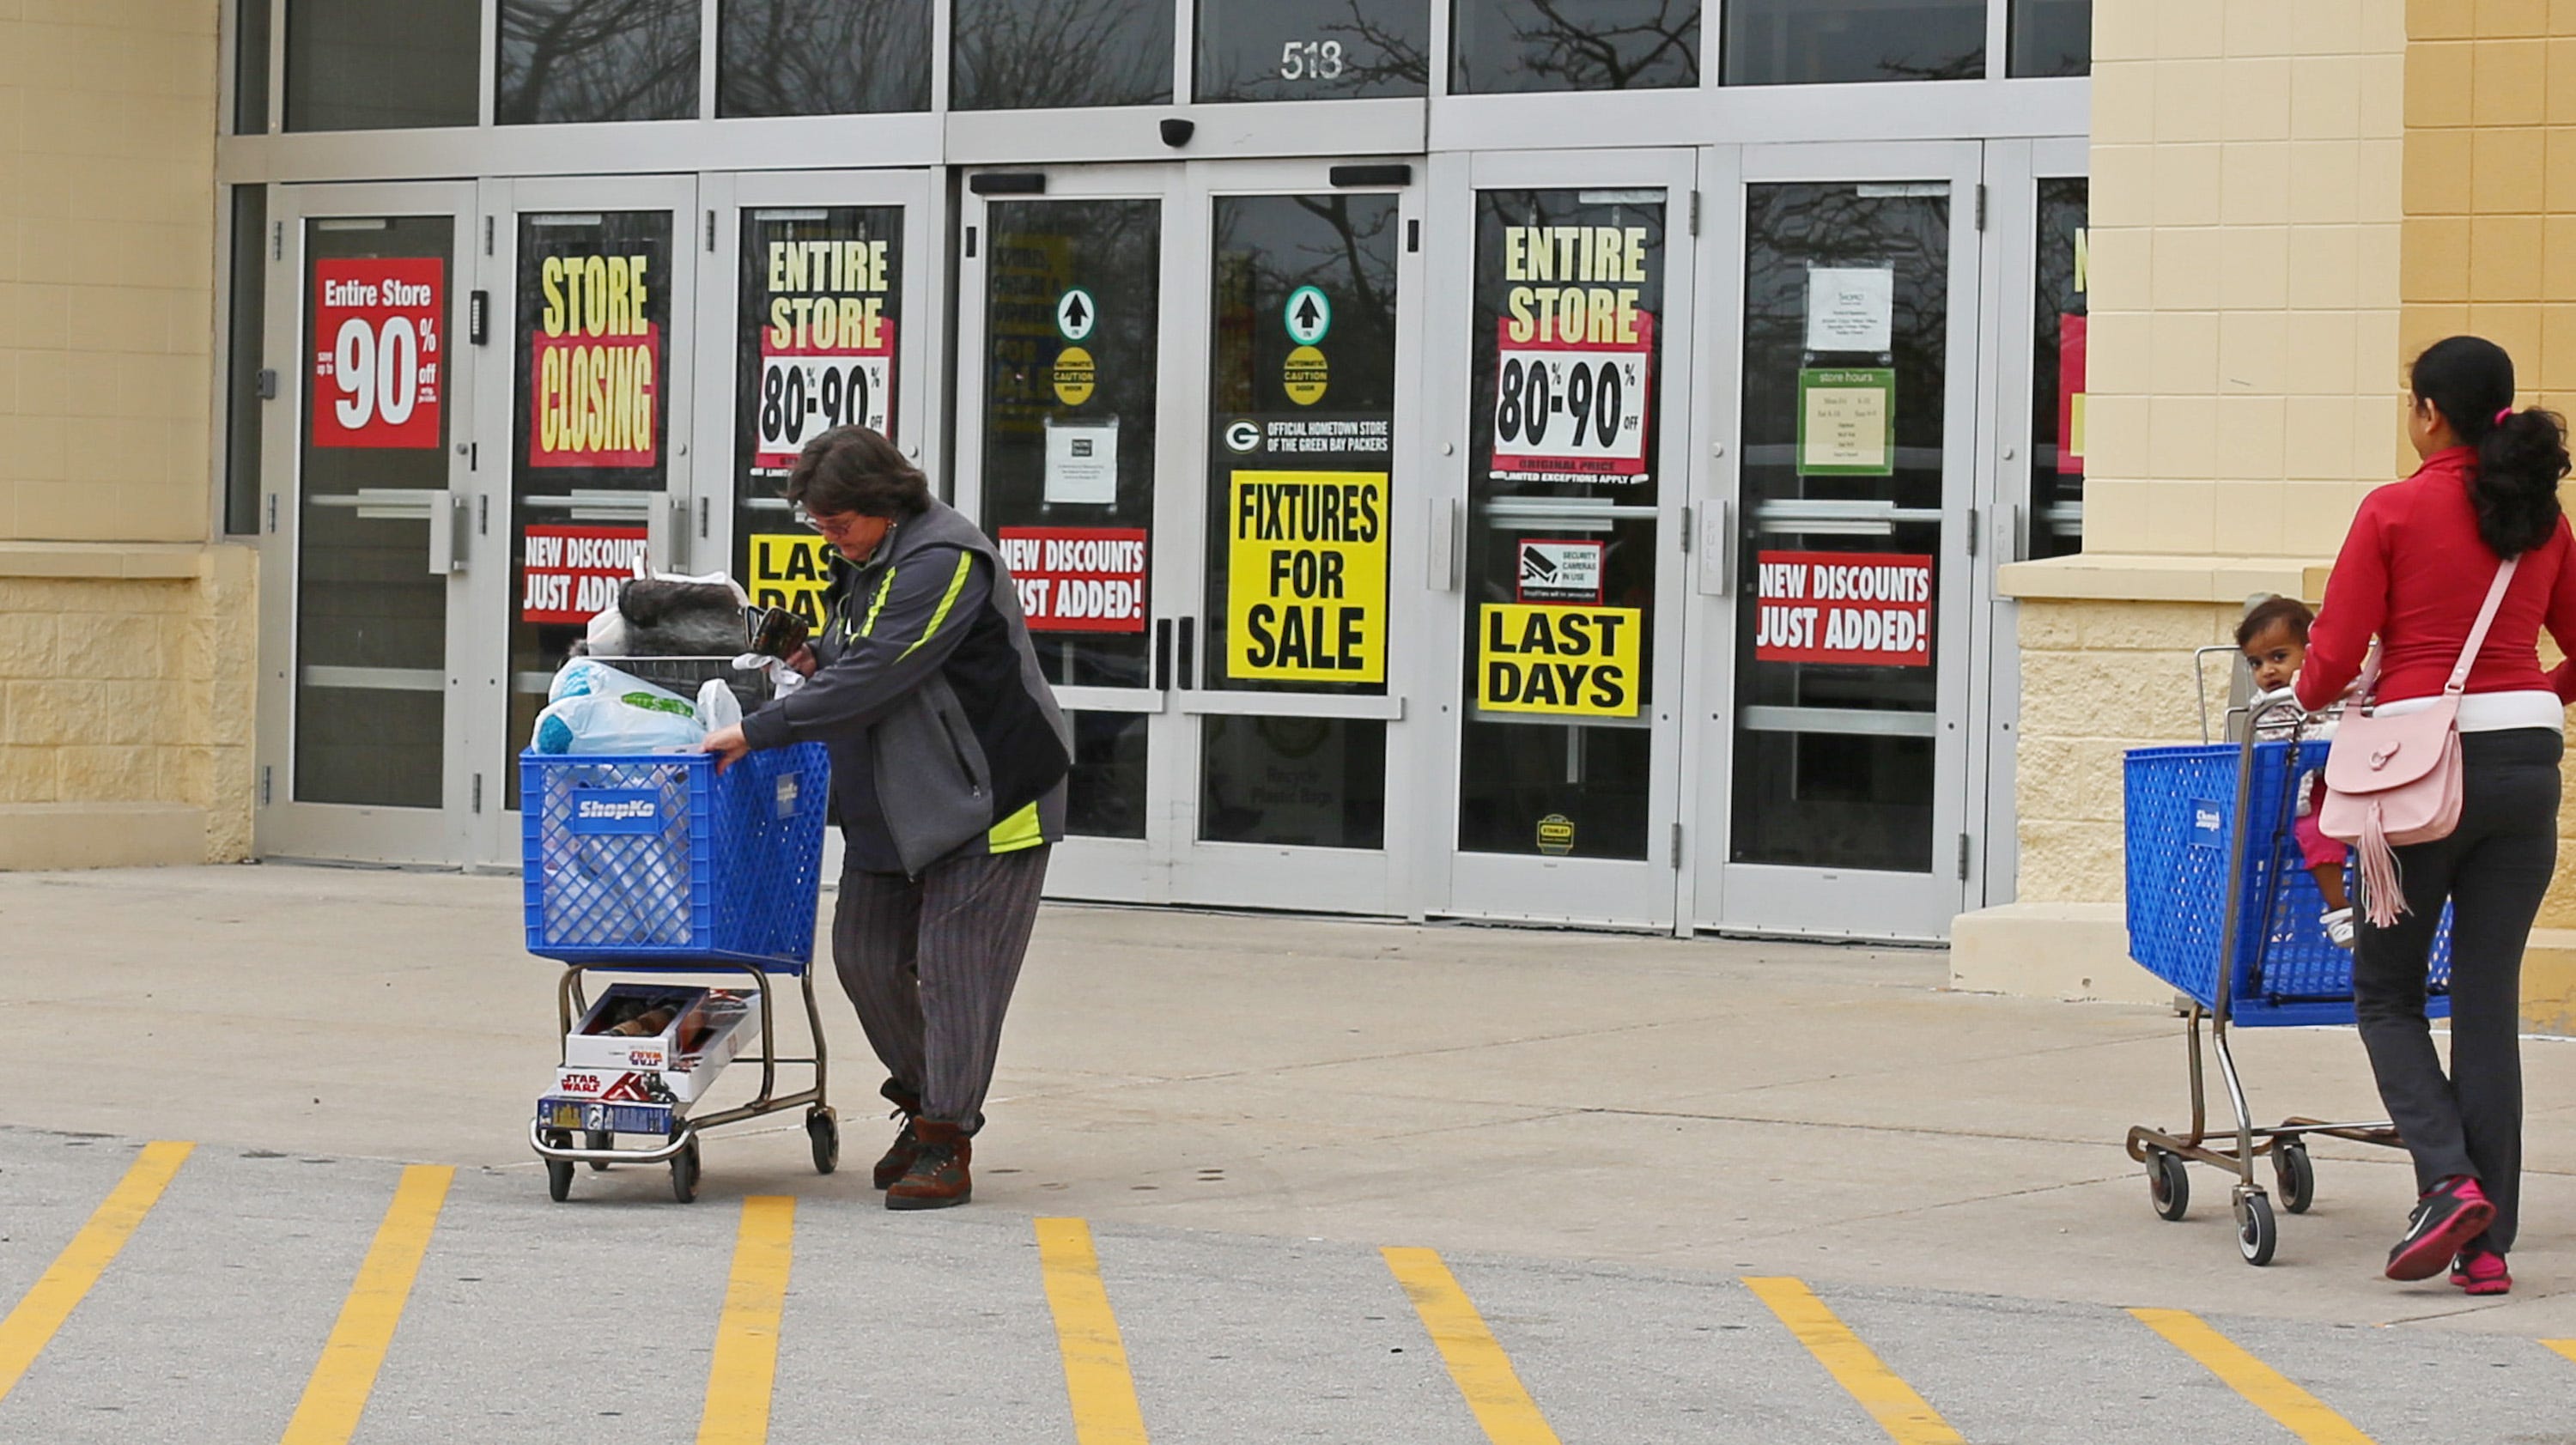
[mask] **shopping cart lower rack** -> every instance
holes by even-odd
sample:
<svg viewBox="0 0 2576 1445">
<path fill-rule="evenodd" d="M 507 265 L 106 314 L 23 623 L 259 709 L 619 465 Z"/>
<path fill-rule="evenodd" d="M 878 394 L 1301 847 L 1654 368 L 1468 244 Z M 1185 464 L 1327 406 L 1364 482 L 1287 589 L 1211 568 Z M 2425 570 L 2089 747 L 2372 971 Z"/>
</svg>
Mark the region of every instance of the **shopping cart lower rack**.
<svg viewBox="0 0 2576 1445">
<path fill-rule="evenodd" d="M 673 1194 L 684 1203 L 696 1196 L 702 1132 L 755 1117 L 802 1108 L 816 1169 L 828 1175 L 839 1160 L 838 1121 L 826 1098 L 826 1053 L 811 969 L 829 770 L 824 747 L 810 743 L 752 754 L 720 774 L 711 755 L 521 755 L 527 941 L 530 952 L 566 963 L 557 991 L 566 1051 L 555 1089 L 539 1099 L 529 1135 L 557 1202 L 567 1197 L 576 1166 L 669 1164 Z M 721 1111 L 691 1115 L 715 1075 L 757 1031 L 761 1082 L 753 1100 Z M 778 1055 L 769 980 L 796 979 L 814 1044 L 809 1058 Z M 748 974 L 747 994 L 680 985 L 677 975 Z M 780 1093 L 781 1066 L 811 1067 L 811 1089 Z M 583 989 L 594 971 L 644 979 L 614 984 L 594 1003 Z M 649 1146 L 620 1148 L 618 1135 L 643 1135 Z M 614 1033 L 604 1028 L 612 1011 L 630 1021 Z"/>
<path fill-rule="evenodd" d="M 2294 1116 L 2275 1126 L 2256 1126 L 2228 1042 L 2228 1028 L 2353 1023 L 2352 954 L 2330 943 L 2317 920 L 2324 904 L 2292 838 L 2301 775 L 2324 764 L 2326 747 L 2313 739 L 2256 740 L 2260 732 L 2294 727 L 2302 715 L 2293 694 L 2284 690 L 2255 698 L 2246 711 L 2244 742 L 2132 749 L 2125 759 L 2127 918 L 2132 957 L 2191 999 L 2185 1025 L 2189 1055 L 2190 1127 L 2181 1135 L 2137 1125 L 2127 1135 L 2127 1152 L 2146 1167 L 2152 1205 L 2168 1222 L 2183 1219 L 2190 1202 L 2188 1162 L 2217 1166 L 2236 1176 L 2231 1195 L 2241 1256 L 2259 1266 L 2273 1258 L 2278 1232 L 2268 1193 L 2255 1179 L 2255 1160 L 2269 1156 L 2284 1210 L 2303 1214 L 2314 1200 L 2315 1174 L 2305 1141 L 2319 1135 L 2397 1148 L 2403 1143 L 2389 1121 L 2337 1123 Z M 2234 1129 L 2214 1136 L 2208 1127 L 2201 1031 L 2205 1015 L 2234 1118 Z M 2447 1017 L 2450 920 L 2445 912 L 2432 951 L 2428 1013 Z"/>
</svg>

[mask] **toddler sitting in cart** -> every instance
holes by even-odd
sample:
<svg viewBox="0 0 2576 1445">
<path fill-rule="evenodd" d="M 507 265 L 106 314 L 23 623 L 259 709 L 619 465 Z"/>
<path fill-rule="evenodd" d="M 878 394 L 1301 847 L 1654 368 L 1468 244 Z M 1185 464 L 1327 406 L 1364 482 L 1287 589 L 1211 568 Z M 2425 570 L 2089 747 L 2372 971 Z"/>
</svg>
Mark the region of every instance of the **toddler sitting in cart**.
<svg viewBox="0 0 2576 1445">
<path fill-rule="evenodd" d="M 2318 921 L 2329 940 L 2342 949 L 2354 947 L 2355 919 L 2344 881 L 2350 847 L 2323 834 L 2318 818 L 2325 788 L 2322 751 L 2315 766 L 2297 781 L 2294 832 L 2304 863 L 2316 881 L 2327 908 Z M 2297 598 L 2270 596 L 2247 611 L 2234 637 L 2251 670 L 2258 695 L 2288 687 L 2304 662 L 2314 613 Z M 2296 717 L 2257 726 L 2257 739 L 2288 738 L 2300 728 Z M 2305 734 L 2310 742 L 2331 739 L 2335 725 L 2327 720 Z"/>
</svg>

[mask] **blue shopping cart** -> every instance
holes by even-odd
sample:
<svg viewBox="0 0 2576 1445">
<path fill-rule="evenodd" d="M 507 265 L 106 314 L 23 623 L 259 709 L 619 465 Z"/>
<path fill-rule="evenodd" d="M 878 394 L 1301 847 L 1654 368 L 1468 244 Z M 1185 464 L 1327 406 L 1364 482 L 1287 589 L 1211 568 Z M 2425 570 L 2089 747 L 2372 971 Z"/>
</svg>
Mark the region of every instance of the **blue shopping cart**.
<svg viewBox="0 0 2576 1445">
<path fill-rule="evenodd" d="M 829 778 L 828 757 L 819 743 L 752 754 L 719 775 L 712 755 L 521 755 L 526 942 L 531 953 L 566 963 L 558 988 L 560 1028 L 568 1037 L 591 1009 L 582 984 L 592 971 L 654 977 L 739 971 L 750 975 L 758 1009 L 761 1083 L 752 1101 L 695 1118 L 650 1069 L 623 1075 L 564 1068 L 530 1125 L 531 1145 L 546 1163 L 551 1197 L 566 1199 L 576 1165 L 669 1164 L 674 1195 L 683 1203 L 694 1198 L 699 1172 L 699 1135 L 710 1128 L 801 1107 L 817 1171 L 829 1174 L 839 1159 L 838 1121 L 826 1098 L 826 1053 L 811 969 Z M 774 976 L 798 979 L 812 1039 L 811 1057 L 780 1057 L 768 981 Z M 777 1089 L 781 1065 L 811 1067 L 812 1088 L 782 1095 Z M 650 1147 L 618 1148 L 618 1134 L 647 1135 Z"/>
<path fill-rule="evenodd" d="M 2152 1206 L 2168 1222 L 2183 1219 L 2189 1204 L 2188 1161 L 2214 1165 L 2237 1176 L 2231 1195 L 2241 1256 L 2252 1265 L 2269 1263 L 2278 1240 L 2268 1192 L 2255 1181 L 2255 1160 L 2269 1156 L 2284 1210 L 2303 1214 L 2313 1202 L 2315 1174 L 2305 1141 L 2316 1134 L 2396 1148 L 2403 1144 L 2390 1122 L 2339 1123 L 2293 1117 L 2276 1126 L 2256 1126 L 2227 1040 L 2228 1028 L 2352 1024 L 2352 954 L 2330 943 L 2317 920 L 2324 903 L 2292 836 L 2301 776 L 2324 764 L 2326 747 L 2304 734 L 2305 713 L 2286 689 L 2253 698 L 2241 711 L 2241 741 L 2132 749 L 2125 757 L 2127 920 L 2132 958 L 2190 999 L 2186 1011 L 2191 1127 L 2180 1135 L 2140 1125 L 2128 1131 L 2126 1150 L 2146 1167 Z M 2201 1026 L 2205 1016 L 2234 1116 L 2234 1133 L 2213 1144 L 2207 1116 Z M 2446 910 L 2433 947 L 2427 1012 L 2446 1017 L 2450 921 Z M 2257 740 L 2266 731 L 2288 731 L 2287 738 Z"/>
</svg>

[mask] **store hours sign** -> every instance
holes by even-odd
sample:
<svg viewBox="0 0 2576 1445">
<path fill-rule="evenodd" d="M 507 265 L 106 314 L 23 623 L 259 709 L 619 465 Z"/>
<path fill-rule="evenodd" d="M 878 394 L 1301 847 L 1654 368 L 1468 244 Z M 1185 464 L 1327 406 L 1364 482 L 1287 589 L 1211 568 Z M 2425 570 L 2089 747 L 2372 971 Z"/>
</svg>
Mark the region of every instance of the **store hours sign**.
<svg viewBox="0 0 2576 1445">
<path fill-rule="evenodd" d="M 318 259 L 314 263 L 310 441 L 319 448 L 436 448 L 442 444 L 444 261 L 436 257 Z"/>
</svg>

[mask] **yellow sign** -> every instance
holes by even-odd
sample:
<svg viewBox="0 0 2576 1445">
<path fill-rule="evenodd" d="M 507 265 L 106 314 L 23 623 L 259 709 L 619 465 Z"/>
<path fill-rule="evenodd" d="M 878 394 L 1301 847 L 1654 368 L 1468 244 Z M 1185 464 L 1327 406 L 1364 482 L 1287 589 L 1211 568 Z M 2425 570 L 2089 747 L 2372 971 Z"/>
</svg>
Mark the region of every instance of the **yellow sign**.
<svg viewBox="0 0 2576 1445">
<path fill-rule="evenodd" d="M 1387 473 L 1237 471 L 1232 475 L 1227 586 L 1227 670 L 1233 680 L 1380 682 L 1385 680 L 1386 532 Z"/>
<path fill-rule="evenodd" d="M 1311 406 L 1325 395 L 1328 378 L 1328 366 L 1325 354 L 1313 346 L 1299 345 L 1290 352 L 1283 366 L 1283 387 L 1289 399 L 1299 406 Z"/>
<path fill-rule="evenodd" d="M 1634 717 L 1641 709 L 1642 610 L 1637 608 L 1488 604 L 1481 607 L 1477 705 L 1481 711 L 1605 717 Z"/>
<path fill-rule="evenodd" d="M 821 536 L 788 534 L 751 536 L 751 575 L 747 589 L 756 605 L 786 608 L 803 617 L 818 633 L 824 622 L 823 594 L 829 582 L 828 546 Z"/>
<path fill-rule="evenodd" d="M 1092 356 L 1083 347 L 1067 346 L 1059 354 L 1052 371 L 1053 389 L 1059 401 L 1067 407 L 1080 406 L 1089 400 L 1095 390 L 1096 374 Z"/>
</svg>

